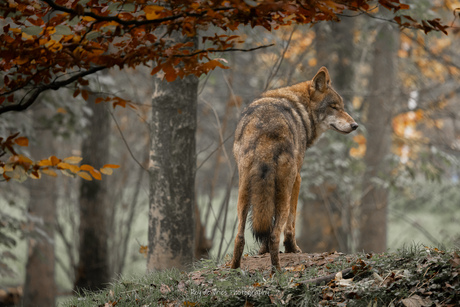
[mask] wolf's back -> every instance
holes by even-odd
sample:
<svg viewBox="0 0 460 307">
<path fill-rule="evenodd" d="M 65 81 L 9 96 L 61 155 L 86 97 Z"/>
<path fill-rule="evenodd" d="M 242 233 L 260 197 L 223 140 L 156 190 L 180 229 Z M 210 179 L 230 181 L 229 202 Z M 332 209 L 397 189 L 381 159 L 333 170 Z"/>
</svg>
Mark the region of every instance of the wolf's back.
<svg viewBox="0 0 460 307">
<path fill-rule="evenodd" d="M 299 140 L 297 125 L 291 106 L 287 101 L 270 97 L 258 99 L 246 109 L 238 125 L 235 136 L 234 151 L 235 158 L 238 164 L 240 183 L 240 193 L 244 193 L 244 198 L 252 209 L 252 228 L 255 237 L 259 242 L 270 235 L 275 217 L 283 208 L 278 207 L 287 205 L 279 201 L 280 190 L 283 186 L 285 181 L 290 181 L 296 169 L 296 161 L 295 157 L 296 147 Z"/>
</svg>

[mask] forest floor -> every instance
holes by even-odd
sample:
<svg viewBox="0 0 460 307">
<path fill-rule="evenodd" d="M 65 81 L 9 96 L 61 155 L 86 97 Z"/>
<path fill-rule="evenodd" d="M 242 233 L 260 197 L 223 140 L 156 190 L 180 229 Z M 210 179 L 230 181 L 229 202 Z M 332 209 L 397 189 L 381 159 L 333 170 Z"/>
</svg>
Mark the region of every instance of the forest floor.
<svg viewBox="0 0 460 307">
<path fill-rule="evenodd" d="M 252 256 L 244 255 L 240 270 L 229 269 L 229 262 L 217 266 L 213 260 L 203 260 L 197 263 L 195 270 L 188 272 L 169 270 L 150 274 L 137 278 L 115 282 L 107 290 L 91 294 L 87 293 L 66 302 L 65 306 L 254 306 L 277 305 L 302 306 L 407 306 L 460 306 L 460 249 L 445 251 L 434 248 L 412 246 L 392 253 L 347 255 L 342 253 L 298 254 L 280 254 L 280 261 L 284 271 L 272 274 L 269 254 Z"/>
</svg>

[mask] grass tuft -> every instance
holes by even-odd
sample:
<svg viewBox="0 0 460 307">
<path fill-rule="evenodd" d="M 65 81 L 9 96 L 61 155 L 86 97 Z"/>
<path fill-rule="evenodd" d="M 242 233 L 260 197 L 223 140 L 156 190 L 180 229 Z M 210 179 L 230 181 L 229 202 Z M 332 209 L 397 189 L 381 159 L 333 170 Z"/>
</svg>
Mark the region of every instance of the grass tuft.
<svg viewBox="0 0 460 307">
<path fill-rule="evenodd" d="M 286 266 L 284 271 L 271 274 L 270 268 L 253 270 L 230 269 L 227 264 L 220 264 L 213 260 L 203 260 L 195 264 L 193 271 L 188 273 L 172 269 L 148 274 L 134 278 L 117 280 L 106 290 L 95 293 L 83 293 L 65 302 L 64 306 L 154 306 L 158 305 L 177 306 L 260 306 L 277 305 L 300 306 L 436 306 L 456 305 L 460 298 L 460 249 L 448 251 L 417 245 L 410 245 L 393 252 L 378 254 L 365 254 L 347 255 L 338 253 L 304 254 L 297 255 L 298 262 Z M 253 257 L 252 261 L 263 260 L 259 257 Z"/>
</svg>

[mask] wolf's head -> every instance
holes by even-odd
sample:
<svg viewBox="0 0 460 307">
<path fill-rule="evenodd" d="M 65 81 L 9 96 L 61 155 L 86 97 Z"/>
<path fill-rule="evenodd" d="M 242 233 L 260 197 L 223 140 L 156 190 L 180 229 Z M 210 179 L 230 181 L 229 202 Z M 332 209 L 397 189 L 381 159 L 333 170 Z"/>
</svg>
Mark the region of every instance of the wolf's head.
<svg viewBox="0 0 460 307">
<path fill-rule="evenodd" d="M 342 97 L 332 88 L 329 74 L 327 68 L 322 67 L 316 74 L 310 83 L 310 101 L 313 111 L 315 114 L 323 131 L 331 129 L 344 134 L 347 134 L 357 129 L 358 125 L 350 115 L 345 111 Z"/>
</svg>

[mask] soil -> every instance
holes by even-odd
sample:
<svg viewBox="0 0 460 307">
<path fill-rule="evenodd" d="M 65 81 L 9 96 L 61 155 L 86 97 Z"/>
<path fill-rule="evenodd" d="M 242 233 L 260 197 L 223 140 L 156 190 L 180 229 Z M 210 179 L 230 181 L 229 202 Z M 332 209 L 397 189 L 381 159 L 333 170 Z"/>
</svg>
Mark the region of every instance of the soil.
<svg viewBox="0 0 460 307">
<path fill-rule="evenodd" d="M 335 259 L 341 256 L 344 256 L 344 254 L 335 252 L 333 253 L 280 253 L 280 264 L 282 268 L 289 271 L 294 270 L 303 266 L 307 268 L 311 266 L 320 267 L 325 264 L 334 262 Z M 262 255 L 248 256 L 242 258 L 241 265 L 241 269 L 243 270 L 252 272 L 257 271 L 266 271 L 271 270 L 271 264 L 270 255 L 271 254 L 267 253 Z"/>
</svg>

